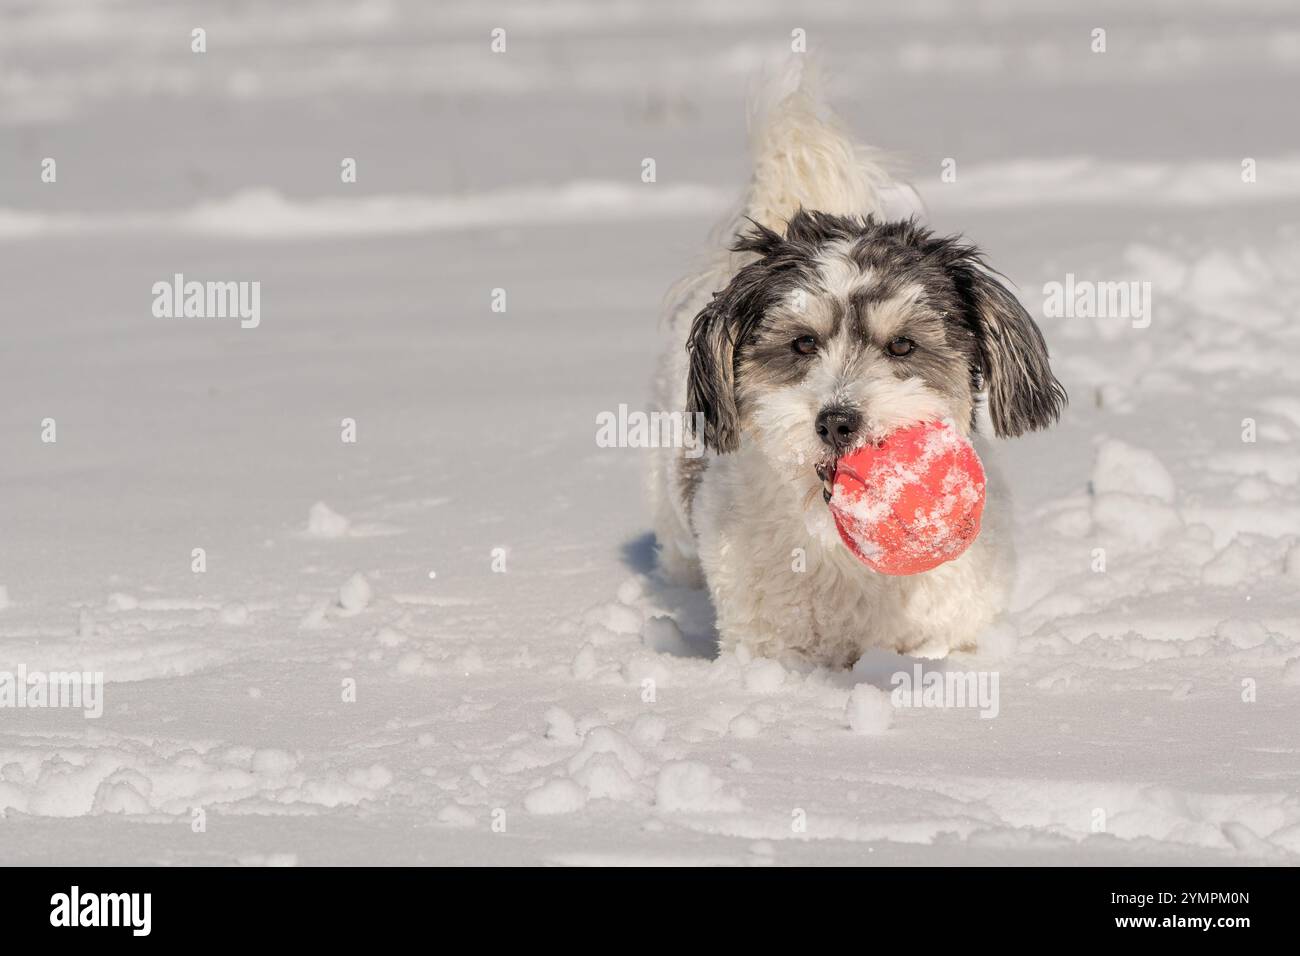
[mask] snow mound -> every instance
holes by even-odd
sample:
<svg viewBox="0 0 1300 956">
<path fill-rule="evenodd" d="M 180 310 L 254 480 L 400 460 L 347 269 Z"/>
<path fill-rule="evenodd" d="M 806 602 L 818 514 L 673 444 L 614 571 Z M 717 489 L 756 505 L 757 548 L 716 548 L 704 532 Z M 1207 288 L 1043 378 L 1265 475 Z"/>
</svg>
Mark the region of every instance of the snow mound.
<svg viewBox="0 0 1300 956">
<path fill-rule="evenodd" d="M 850 693 L 846 708 L 846 718 L 850 728 L 855 734 L 866 735 L 879 735 L 887 731 L 893 723 L 894 709 L 889 694 L 869 684 L 857 684 Z"/>
<path fill-rule="evenodd" d="M 655 803 L 662 811 L 696 813 L 739 811 L 742 806 L 740 800 L 726 792 L 724 785 L 706 764 L 690 760 L 669 762 L 660 770 L 655 787 Z"/>
<path fill-rule="evenodd" d="M 310 509 L 306 533 L 313 538 L 332 539 L 344 537 L 348 534 L 350 523 L 347 518 L 333 511 L 323 501 L 317 501 Z"/>
</svg>

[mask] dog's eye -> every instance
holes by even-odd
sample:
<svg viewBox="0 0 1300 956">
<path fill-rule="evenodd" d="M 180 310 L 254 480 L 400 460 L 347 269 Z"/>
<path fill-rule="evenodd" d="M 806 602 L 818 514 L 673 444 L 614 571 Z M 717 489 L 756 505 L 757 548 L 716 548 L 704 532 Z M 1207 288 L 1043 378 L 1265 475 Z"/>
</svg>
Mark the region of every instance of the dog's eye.
<svg viewBox="0 0 1300 956">
<path fill-rule="evenodd" d="M 899 337 L 892 340 L 887 346 L 887 351 L 891 356 L 898 357 L 902 357 L 911 353 L 915 348 L 915 343 L 911 340 L 903 337 Z"/>
<path fill-rule="evenodd" d="M 807 356 L 815 353 L 817 349 L 817 341 L 814 336 L 809 335 L 799 337 L 793 341 L 792 346 L 793 350 L 799 354 Z"/>
</svg>

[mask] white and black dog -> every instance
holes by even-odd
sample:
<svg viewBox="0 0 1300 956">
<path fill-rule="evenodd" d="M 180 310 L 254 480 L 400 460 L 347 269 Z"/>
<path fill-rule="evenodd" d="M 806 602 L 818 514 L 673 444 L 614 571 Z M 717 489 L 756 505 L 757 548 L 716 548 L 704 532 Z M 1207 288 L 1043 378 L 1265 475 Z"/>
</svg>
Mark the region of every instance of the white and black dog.
<svg viewBox="0 0 1300 956">
<path fill-rule="evenodd" d="M 670 294 L 667 324 L 671 338 L 654 384 L 658 409 L 691 413 L 702 422 L 707 453 L 697 458 L 670 449 L 658 451 L 651 494 L 661 567 L 674 582 L 707 586 L 714 601 L 721 647 L 797 662 L 850 667 L 869 647 L 933 657 L 972 647 L 1005 605 L 1012 569 L 1005 496 L 979 436 L 982 422 L 1001 438 L 1044 427 L 1056 420 L 1065 401 L 1040 332 L 1018 301 L 985 265 L 977 248 L 955 237 L 940 237 L 890 207 L 907 191 L 890 179 L 873 152 L 852 143 L 795 65 L 774 83 L 753 124 L 754 174 L 741 211 L 725 225 L 732 244 Z M 964 555 L 925 573 L 899 577 L 876 574 L 841 543 L 823 496 L 839 455 L 896 427 L 927 420 L 949 420 L 975 441 L 989 472 L 982 533 Z"/>
</svg>

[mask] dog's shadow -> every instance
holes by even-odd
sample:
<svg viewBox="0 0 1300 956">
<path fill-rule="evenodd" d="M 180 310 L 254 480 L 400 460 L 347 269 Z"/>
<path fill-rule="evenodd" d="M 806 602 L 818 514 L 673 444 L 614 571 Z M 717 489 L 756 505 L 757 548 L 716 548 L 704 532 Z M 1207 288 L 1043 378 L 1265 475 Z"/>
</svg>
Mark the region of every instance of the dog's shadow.
<svg viewBox="0 0 1300 956">
<path fill-rule="evenodd" d="M 905 655 L 882 649 L 868 649 L 850 669 L 839 673 L 835 676 L 843 686 L 850 687 L 865 683 L 889 693 L 898 686 L 897 675 L 904 674 L 910 677 L 917 672 L 915 668 L 919 667 L 922 674 L 948 671 L 952 665 L 948 658 L 925 658 Z"/>
<path fill-rule="evenodd" d="M 625 542 L 621 547 L 623 563 L 631 570 L 637 573 L 649 576 L 656 574 L 658 562 L 656 537 L 653 532 L 648 531 Z"/>
<path fill-rule="evenodd" d="M 624 543 L 621 549 L 623 564 L 643 578 L 645 599 L 654 610 L 654 616 L 671 617 L 680 632 L 680 640 L 668 639 L 655 642 L 654 651 L 680 657 L 713 660 L 718 656 L 715 610 L 706 590 L 673 584 L 666 579 L 659 568 L 657 542 L 653 532 L 647 532 Z"/>
</svg>

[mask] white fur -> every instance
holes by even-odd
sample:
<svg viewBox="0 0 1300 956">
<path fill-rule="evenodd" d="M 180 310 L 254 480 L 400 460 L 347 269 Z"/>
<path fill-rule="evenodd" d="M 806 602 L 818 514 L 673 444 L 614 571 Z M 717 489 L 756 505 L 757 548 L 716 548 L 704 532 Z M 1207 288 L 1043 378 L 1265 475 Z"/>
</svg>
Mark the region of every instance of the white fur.
<svg viewBox="0 0 1300 956">
<path fill-rule="evenodd" d="M 850 362 L 831 341 L 802 382 L 758 399 L 736 452 L 691 462 L 675 449 L 658 450 L 651 485 L 653 517 L 663 571 L 676 582 L 708 586 L 715 604 L 721 647 L 744 646 L 757 655 L 848 667 L 869 647 L 936 657 L 973 644 L 1004 607 L 1011 556 L 1003 526 L 1004 495 L 986 447 L 975 439 L 989 477 L 982 533 L 964 555 L 927 573 L 903 577 L 878 575 L 852 556 L 838 538 L 812 466 L 824 452 L 812 426 L 817 411 L 837 396 L 871 409 L 868 431 L 879 433 L 909 422 L 952 414 L 944 399 L 918 379 L 899 379 Z M 780 232 L 798 206 L 825 212 L 898 217 L 897 202 L 908 191 L 894 182 L 872 152 L 853 143 L 821 105 L 797 65 L 770 86 L 753 133 L 754 173 L 741 213 L 726 222 L 718 237 L 723 244 L 745 225 L 742 214 Z M 694 317 L 748 259 L 722 250 L 702 270 L 679 283 L 668 297 L 668 342 L 654 383 L 655 401 L 662 410 L 686 408 L 687 337 Z M 819 267 L 822 282 L 832 294 L 844 294 L 871 279 L 830 248 Z M 704 469 L 689 506 L 684 493 L 686 471 Z"/>
</svg>

